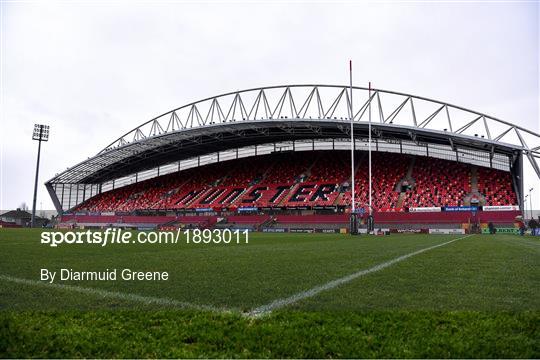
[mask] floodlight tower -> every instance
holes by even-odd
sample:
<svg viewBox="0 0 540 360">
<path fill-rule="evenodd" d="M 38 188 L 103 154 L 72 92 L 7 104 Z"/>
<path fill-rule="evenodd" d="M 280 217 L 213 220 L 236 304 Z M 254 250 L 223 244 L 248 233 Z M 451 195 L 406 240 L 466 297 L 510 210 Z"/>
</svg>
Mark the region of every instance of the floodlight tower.
<svg viewBox="0 0 540 360">
<path fill-rule="evenodd" d="M 31 227 L 35 227 L 36 200 L 37 198 L 37 191 L 39 168 L 40 159 L 41 143 L 43 141 L 48 141 L 49 135 L 49 126 L 45 125 L 35 124 L 33 134 L 32 140 L 38 141 L 38 149 L 36 169 L 34 190 L 32 212 L 31 223 Z"/>
<path fill-rule="evenodd" d="M 533 215 L 532 202 L 532 197 L 531 193 L 534 189 L 535 188 L 530 188 L 529 191 L 528 198 L 529 196 L 530 213 L 530 219 L 533 219 Z"/>
<path fill-rule="evenodd" d="M 525 222 L 527 218 L 527 202 L 529 195 L 525 195 L 523 199 L 523 204 L 522 202 L 523 208 L 523 216 Z"/>
</svg>

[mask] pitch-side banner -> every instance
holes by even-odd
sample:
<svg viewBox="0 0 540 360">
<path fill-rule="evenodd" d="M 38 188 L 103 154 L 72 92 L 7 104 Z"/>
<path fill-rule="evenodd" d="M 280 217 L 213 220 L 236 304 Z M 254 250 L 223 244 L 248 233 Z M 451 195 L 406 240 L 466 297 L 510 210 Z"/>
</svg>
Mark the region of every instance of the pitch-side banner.
<svg viewBox="0 0 540 360">
<path fill-rule="evenodd" d="M 446 206 L 445 208 L 444 206 L 444 211 L 450 212 L 463 211 L 477 211 L 479 207 L 475 206 Z"/>
<path fill-rule="evenodd" d="M 511 205 L 507 206 L 484 206 L 482 207 L 483 211 L 515 211 L 519 210 L 519 207 L 516 205 Z"/>
<path fill-rule="evenodd" d="M 409 212 L 441 212 L 441 208 L 439 207 L 411 207 L 410 209 L 409 207 Z"/>
<path fill-rule="evenodd" d="M 429 229 L 429 234 L 465 234 L 465 230 L 463 229 Z"/>
<path fill-rule="evenodd" d="M 237 209 L 237 212 L 253 212 L 258 210 L 258 208 L 256 207 L 241 207 Z"/>
<path fill-rule="evenodd" d="M 502 227 L 501 228 L 497 227 L 496 229 L 496 233 L 502 233 L 519 234 L 519 230 L 518 228 L 514 228 Z M 489 234 L 489 228 L 483 228 L 482 231 L 483 234 Z"/>
</svg>

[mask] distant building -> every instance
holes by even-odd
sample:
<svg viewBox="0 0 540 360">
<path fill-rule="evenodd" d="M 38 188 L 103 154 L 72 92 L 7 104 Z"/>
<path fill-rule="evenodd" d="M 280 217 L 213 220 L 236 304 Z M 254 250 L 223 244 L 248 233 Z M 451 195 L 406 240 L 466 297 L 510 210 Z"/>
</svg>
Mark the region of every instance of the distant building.
<svg viewBox="0 0 540 360">
<path fill-rule="evenodd" d="M 7 228 L 10 225 L 15 225 L 25 227 L 29 227 L 31 223 L 31 219 L 32 215 L 27 211 L 19 209 L 15 210 L 9 211 L 0 215 L 0 221 L 6 225 Z M 48 219 L 40 217 L 36 215 L 35 223 L 37 227 L 41 227 L 47 224 L 49 221 Z"/>
</svg>

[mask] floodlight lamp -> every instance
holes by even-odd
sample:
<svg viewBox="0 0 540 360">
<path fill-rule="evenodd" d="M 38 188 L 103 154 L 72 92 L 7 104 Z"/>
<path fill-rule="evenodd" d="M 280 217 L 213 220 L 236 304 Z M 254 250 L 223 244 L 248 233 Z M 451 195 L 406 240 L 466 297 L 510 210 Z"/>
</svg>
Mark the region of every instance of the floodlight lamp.
<svg viewBox="0 0 540 360">
<path fill-rule="evenodd" d="M 35 124 L 34 127 L 32 139 L 34 140 L 41 141 L 48 141 L 49 135 L 49 128 L 51 128 L 47 125 Z"/>
</svg>

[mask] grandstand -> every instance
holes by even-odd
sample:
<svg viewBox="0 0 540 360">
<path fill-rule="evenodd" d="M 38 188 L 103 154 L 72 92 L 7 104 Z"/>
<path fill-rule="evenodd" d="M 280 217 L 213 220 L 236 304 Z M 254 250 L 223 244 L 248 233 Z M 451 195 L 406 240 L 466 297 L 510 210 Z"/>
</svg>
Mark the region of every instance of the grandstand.
<svg viewBox="0 0 540 360">
<path fill-rule="evenodd" d="M 345 209 L 349 207 L 351 199 L 350 176 L 347 171 L 350 154 L 345 151 L 314 151 L 316 152 L 286 154 L 286 159 L 280 154 L 229 161 L 201 168 L 197 171 L 187 170 L 155 178 L 99 194 L 76 206 L 73 210 L 92 212 L 154 210 L 195 210 L 201 208 L 210 208 L 214 211 L 242 207 L 308 209 L 319 207 Z M 473 165 L 455 164 L 449 161 L 417 157 L 375 153 L 373 157 L 374 211 L 401 211 L 409 207 L 431 207 L 471 205 L 472 194 L 477 194 L 481 205 L 515 205 L 517 200 L 509 174 L 499 170 L 486 171 L 482 170 L 472 173 Z M 367 200 L 367 162 L 365 154 L 358 152 L 359 160 L 355 176 L 358 192 L 356 196 L 357 203 L 365 204 Z M 479 184 L 480 191 L 471 189 L 473 181 Z M 408 189 L 400 185 L 405 181 L 411 184 Z"/>
<path fill-rule="evenodd" d="M 45 183 L 65 226 L 180 227 L 232 227 L 263 231 L 322 230 L 337 231 L 347 228 L 352 199 L 351 191 L 349 94 L 346 87 L 317 85 L 291 86 L 253 89 L 226 94 L 192 103 L 166 113 L 130 131 L 93 157 L 65 171 Z M 362 215 L 368 212 L 368 189 L 367 122 L 372 121 L 372 207 L 377 227 L 398 230 L 413 230 L 433 228 L 456 228 L 469 230 L 489 222 L 511 227 L 523 209 L 523 158 L 527 158 L 539 176 L 537 163 L 540 135 L 493 117 L 434 100 L 386 91 L 354 88 L 355 103 L 363 105 L 353 115 L 355 131 L 355 203 Z"/>
</svg>

